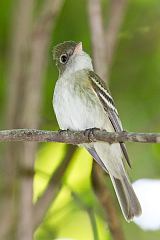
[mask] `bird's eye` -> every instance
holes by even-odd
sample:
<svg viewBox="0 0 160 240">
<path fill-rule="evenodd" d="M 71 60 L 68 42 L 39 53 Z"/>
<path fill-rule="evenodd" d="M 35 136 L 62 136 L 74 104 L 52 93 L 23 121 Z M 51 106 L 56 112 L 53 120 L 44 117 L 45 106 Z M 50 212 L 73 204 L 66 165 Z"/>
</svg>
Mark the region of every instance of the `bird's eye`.
<svg viewBox="0 0 160 240">
<path fill-rule="evenodd" d="M 66 54 L 62 54 L 60 57 L 60 61 L 63 65 L 64 64 L 66 63 L 68 59 L 68 55 Z"/>
</svg>

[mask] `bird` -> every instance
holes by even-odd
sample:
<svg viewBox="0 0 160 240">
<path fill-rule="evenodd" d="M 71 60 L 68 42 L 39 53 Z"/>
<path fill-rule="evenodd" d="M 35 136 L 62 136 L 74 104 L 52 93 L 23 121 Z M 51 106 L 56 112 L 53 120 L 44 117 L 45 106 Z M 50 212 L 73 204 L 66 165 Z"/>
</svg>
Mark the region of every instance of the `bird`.
<svg viewBox="0 0 160 240">
<path fill-rule="evenodd" d="M 100 129 L 104 129 L 109 132 L 116 132 L 123 131 L 123 129 L 120 118 L 113 99 L 110 92 L 105 83 L 95 72 L 93 66 L 91 57 L 83 50 L 82 42 L 66 41 L 55 46 L 53 50 L 53 58 L 59 71 L 59 76 L 56 82 L 53 95 L 53 106 L 60 129 L 77 131 L 96 128 Z M 97 141 L 99 142 L 93 142 L 81 144 L 91 155 L 95 160 L 109 175 L 118 199 L 119 204 L 125 219 L 128 223 L 135 217 L 141 215 L 141 206 L 132 186 L 126 171 L 124 158 L 127 161 L 130 167 L 130 163 L 126 147 L 124 143 L 111 143 Z"/>
</svg>

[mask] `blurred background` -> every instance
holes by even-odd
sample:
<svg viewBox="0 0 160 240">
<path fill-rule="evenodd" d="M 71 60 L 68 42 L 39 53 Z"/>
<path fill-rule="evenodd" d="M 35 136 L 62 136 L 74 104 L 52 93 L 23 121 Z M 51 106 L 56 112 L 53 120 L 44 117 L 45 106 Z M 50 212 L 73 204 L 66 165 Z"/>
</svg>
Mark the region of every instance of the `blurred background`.
<svg viewBox="0 0 160 240">
<path fill-rule="evenodd" d="M 58 76 L 58 72 L 52 58 L 52 50 L 55 45 L 66 40 L 82 41 L 84 50 L 94 57 L 94 62 L 98 73 L 106 78 L 115 101 L 125 130 L 133 132 L 159 132 L 160 126 L 160 97 L 160 0 L 154 0 L 88 0 L 0 0 L 0 129 L 25 128 L 36 128 L 56 131 L 58 127 L 52 106 L 52 96 L 55 83 Z M 154 240 L 160 239 L 160 230 L 144 230 L 133 222 L 128 223 L 124 220 L 108 177 L 96 165 L 92 172 L 92 159 L 85 150 L 59 143 L 45 143 L 41 144 L 31 143 L 0 143 L 0 239 L 10 240 L 28 240 L 32 239 L 39 240 L 65 239 L 88 240 L 129 239 Z M 145 178 L 150 179 L 160 179 L 160 146 L 156 144 L 148 144 L 128 143 L 127 146 L 133 168 L 129 172 L 132 181 Z M 98 28 L 105 32 L 105 39 L 99 34 L 94 22 L 98 18 L 102 20 Z M 107 56 L 97 56 L 96 48 L 99 44 L 105 52 Z M 102 73 L 96 62 L 98 57 L 102 59 Z M 152 209 L 152 201 L 148 207 Z M 158 220 L 160 225 L 160 216 Z"/>
</svg>

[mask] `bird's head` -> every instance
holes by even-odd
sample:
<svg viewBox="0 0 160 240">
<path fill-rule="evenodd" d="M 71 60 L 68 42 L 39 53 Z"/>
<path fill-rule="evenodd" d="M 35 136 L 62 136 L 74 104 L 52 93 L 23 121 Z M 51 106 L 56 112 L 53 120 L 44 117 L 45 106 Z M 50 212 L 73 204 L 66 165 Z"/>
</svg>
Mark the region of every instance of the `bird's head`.
<svg viewBox="0 0 160 240">
<path fill-rule="evenodd" d="M 76 43 L 78 42 L 70 41 L 66 41 L 64 42 L 59 44 L 54 48 L 53 53 L 53 58 L 56 62 L 56 64 L 59 70 L 60 75 L 61 75 L 65 72 L 69 73 L 73 73 L 79 70 L 86 69 L 92 69 L 92 64 L 91 59 L 89 55 L 83 51 L 82 44 L 82 42 Z"/>
</svg>

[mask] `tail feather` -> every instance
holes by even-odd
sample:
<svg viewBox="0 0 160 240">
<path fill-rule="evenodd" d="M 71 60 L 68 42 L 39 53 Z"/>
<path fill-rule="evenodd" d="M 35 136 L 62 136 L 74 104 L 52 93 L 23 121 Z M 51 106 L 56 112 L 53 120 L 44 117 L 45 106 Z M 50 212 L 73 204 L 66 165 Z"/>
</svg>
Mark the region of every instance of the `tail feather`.
<svg viewBox="0 0 160 240">
<path fill-rule="evenodd" d="M 141 207 L 136 195 L 131 184 L 128 179 L 127 176 L 124 175 L 122 179 L 118 179 L 110 175 L 115 191 L 121 208 L 124 216 L 125 218 L 128 222 L 132 220 L 135 216 L 139 216 L 141 213 Z"/>
<path fill-rule="evenodd" d="M 141 213 L 141 207 L 139 202 L 134 191 L 125 171 L 123 164 L 123 162 L 113 161 L 112 160 L 113 164 L 111 163 L 111 159 L 109 162 L 106 158 L 106 161 L 103 160 L 104 150 L 106 150 L 106 145 L 105 143 L 104 148 L 100 148 L 102 145 L 103 147 L 102 142 L 98 149 L 99 153 L 103 153 L 100 155 L 103 157 L 100 157 L 96 150 L 93 146 L 87 149 L 89 152 L 100 166 L 109 174 L 115 190 L 118 200 L 124 216 L 127 221 L 131 221 L 134 217 L 135 216 L 139 216 Z M 99 151 L 102 150 L 101 152 Z"/>
</svg>

